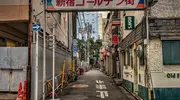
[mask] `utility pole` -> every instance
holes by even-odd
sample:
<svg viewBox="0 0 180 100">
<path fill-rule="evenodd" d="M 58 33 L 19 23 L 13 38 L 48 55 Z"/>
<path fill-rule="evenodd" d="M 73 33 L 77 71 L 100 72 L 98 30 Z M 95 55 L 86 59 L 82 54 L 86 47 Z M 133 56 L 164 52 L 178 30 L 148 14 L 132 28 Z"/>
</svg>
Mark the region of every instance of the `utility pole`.
<svg viewBox="0 0 180 100">
<path fill-rule="evenodd" d="M 55 86 L 55 22 L 53 25 L 53 60 L 52 58 L 53 62 L 52 60 L 53 64 L 53 90 L 51 91 L 53 91 L 52 95 L 53 93 L 52 98 L 54 100 Z"/>
<path fill-rule="evenodd" d="M 46 80 L 46 9 L 45 11 L 46 7 L 46 0 L 44 0 L 43 4 L 44 3 L 43 15 L 44 13 L 44 24 L 43 37 L 43 100 L 45 100 L 45 94 L 46 96 L 45 92 Z"/>
<path fill-rule="evenodd" d="M 31 63 L 32 51 L 32 3 L 33 5 L 32 0 L 29 0 L 29 20 L 28 24 L 29 22 L 28 29 L 28 63 L 26 75 L 27 86 L 26 89 L 27 90 L 26 93 L 26 98 L 27 100 L 31 100 L 31 71 L 32 67 Z"/>
</svg>

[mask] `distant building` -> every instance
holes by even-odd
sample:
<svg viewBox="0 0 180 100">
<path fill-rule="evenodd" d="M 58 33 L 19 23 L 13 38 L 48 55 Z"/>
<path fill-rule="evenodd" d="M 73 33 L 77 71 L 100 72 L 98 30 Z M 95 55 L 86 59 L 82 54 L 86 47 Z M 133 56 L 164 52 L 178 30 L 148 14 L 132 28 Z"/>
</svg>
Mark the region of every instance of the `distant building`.
<svg viewBox="0 0 180 100">
<path fill-rule="evenodd" d="M 103 39 L 103 18 L 102 13 L 98 13 L 98 31 L 99 39 Z"/>
<path fill-rule="evenodd" d="M 77 32 L 76 30 L 77 34 L 77 38 L 82 39 L 83 35 L 86 40 L 87 38 L 87 30 L 85 30 L 85 24 L 87 25 L 88 23 L 93 26 L 92 27 L 91 29 L 92 29 L 90 33 L 90 37 L 95 38 L 97 41 L 98 37 L 98 12 L 79 12 L 77 18 L 77 22 L 76 24 L 77 28 Z"/>
</svg>

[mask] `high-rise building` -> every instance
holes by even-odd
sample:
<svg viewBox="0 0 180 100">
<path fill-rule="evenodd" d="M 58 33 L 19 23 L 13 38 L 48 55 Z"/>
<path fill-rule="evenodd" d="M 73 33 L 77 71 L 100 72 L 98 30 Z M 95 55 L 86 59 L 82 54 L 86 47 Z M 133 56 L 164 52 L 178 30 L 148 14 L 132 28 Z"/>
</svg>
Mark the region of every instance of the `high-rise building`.
<svg viewBox="0 0 180 100">
<path fill-rule="evenodd" d="M 87 38 L 87 31 L 89 31 L 89 33 L 90 37 L 91 37 L 97 40 L 98 38 L 98 12 L 79 12 L 77 18 L 77 26 L 76 24 L 77 28 L 77 38 L 82 39 L 83 35 L 86 40 Z M 88 29 L 87 27 L 89 23 L 90 27 Z"/>
</svg>

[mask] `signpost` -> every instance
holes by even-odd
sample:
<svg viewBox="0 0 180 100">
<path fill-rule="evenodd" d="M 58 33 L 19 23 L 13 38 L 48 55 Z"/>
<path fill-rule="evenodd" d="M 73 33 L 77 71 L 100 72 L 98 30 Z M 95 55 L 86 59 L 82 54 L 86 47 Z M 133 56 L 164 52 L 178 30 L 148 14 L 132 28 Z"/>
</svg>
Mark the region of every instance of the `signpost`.
<svg viewBox="0 0 180 100">
<path fill-rule="evenodd" d="M 136 10 L 145 9 L 145 0 L 66 0 L 68 1 L 64 0 L 47 0 L 47 5 L 46 10 L 49 11 L 83 11 L 92 10 L 90 11 L 95 10 L 111 10 L 115 9 L 122 10 Z"/>
<path fill-rule="evenodd" d="M 38 31 L 41 29 L 40 24 L 33 24 L 32 26 L 34 41 L 33 39 L 34 42 L 32 43 L 35 43 L 35 49 L 36 53 L 35 51 L 35 56 L 34 56 L 36 60 L 35 60 L 34 64 L 34 68 L 33 72 L 36 72 L 34 73 L 35 79 L 34 84 L 35 82 L 34 87 L 34 92 L 33 90 L 34 95 L 33 98 L 34 96 L 33 100 L 38 100 L 38 64 L 39 66 L 38 61 L 39 56 L 38 51 L 39 47 L 38 49 L 39 44 L 38 46 L 39 42 L 39 35 Z"/>
<path fill-rule="evenodd" d="M 126 16 L 125 19 L 125 29 L 130 30 L 134 29 L 135 27 L 135 20 L 134 16 Z"/>
</svg>

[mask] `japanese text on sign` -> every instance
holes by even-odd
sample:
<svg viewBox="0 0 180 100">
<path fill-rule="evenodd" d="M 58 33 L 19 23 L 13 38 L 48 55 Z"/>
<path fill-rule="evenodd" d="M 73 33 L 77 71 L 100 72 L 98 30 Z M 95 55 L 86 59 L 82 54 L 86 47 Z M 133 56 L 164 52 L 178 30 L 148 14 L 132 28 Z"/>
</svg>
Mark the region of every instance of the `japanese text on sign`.
<svg viewBox="0 0 180 100">
<path fill-rule="evenodd" d="M 75 11 L 80 10 L 101 10 L 108 9 L 106 10 L 111 9 L 141 9 L 145 8 L 144 0 L 47 0 L 47 10 L 77 10 Z"/>
</svg>

